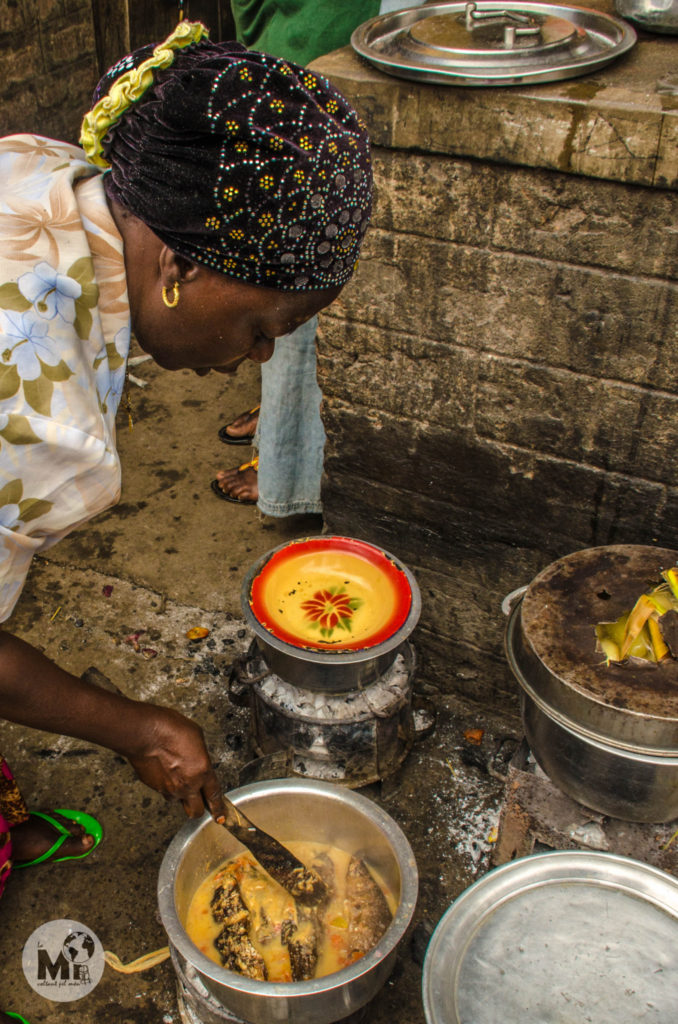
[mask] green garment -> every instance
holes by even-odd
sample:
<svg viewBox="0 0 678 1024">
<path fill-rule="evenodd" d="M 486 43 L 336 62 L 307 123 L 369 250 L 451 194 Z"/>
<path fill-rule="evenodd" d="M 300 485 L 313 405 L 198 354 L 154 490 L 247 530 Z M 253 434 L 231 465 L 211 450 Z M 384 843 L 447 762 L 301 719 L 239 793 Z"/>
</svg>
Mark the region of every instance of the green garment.
<svg viewBox="0 0 678 1024">
<path fill-rule="evenodd" d="M 261 51 L 305 65 L 316 58 L 348 44 L 354 28 L 379 14 L 380 0 L 284 0 L 232 0 L 232 10 L 238 40 L 249 48 Z"/>
</svg>

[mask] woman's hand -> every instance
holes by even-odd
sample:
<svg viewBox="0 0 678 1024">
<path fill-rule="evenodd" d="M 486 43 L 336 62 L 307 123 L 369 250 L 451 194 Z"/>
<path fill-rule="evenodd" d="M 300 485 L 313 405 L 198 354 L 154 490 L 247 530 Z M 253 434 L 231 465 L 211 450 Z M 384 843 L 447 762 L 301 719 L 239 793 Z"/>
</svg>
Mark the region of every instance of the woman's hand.
<svg viewBox="0 0 678 1024">
<path fill-rule="evenodd" d="M 0 717 L 22 725 L 83 739 L 118 752 L 128 760 L 141 780 L 167 797 L 181 800 L 188 816 L 199 817 L 207 807 L 215 817 L 223 812 L 221 788 L 210 761 L 202 732 L 198 725 L 173 709 L 130 699 L 79 679 L 61 669 L 30 645 L 0 629 Z"/>
<path fill-rule="evenodd" d="M 209 758 L 202 731 L 197 724 L 170 708 L 154 705 L 141 705 L 138 710 L 147 721 L 142 721 L 141 728 L 135 739 L 133 752 L 120 751 L 129 761 L 141 781 L 167 798 L 180 800 L 189 818 L 200 817 L 207 808 L 214 817 L 223 813 L 222 790 Z"/>
</svg>

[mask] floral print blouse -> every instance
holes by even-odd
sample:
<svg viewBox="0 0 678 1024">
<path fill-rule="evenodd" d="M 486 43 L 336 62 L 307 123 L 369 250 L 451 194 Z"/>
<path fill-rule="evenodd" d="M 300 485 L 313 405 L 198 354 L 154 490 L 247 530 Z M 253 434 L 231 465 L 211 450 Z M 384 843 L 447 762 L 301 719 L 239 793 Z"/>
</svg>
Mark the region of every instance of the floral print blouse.
<svg viewBox="0 0 678 1024">
<path fill-rule="evenodd" d="M 115 416 L 123 387 L 130 339 L 129 313 L 121 239 L 105 201 L 102 173 L 87 163 L 80 148 L 34 135 L 17 135 L 0 139 L 0 623 L 9 617 L 20 594 L 34 553 L 47 549 L 71 530 L 118 501 L 120 490 L 120 464 L 115 445 Z"/>
</svg>

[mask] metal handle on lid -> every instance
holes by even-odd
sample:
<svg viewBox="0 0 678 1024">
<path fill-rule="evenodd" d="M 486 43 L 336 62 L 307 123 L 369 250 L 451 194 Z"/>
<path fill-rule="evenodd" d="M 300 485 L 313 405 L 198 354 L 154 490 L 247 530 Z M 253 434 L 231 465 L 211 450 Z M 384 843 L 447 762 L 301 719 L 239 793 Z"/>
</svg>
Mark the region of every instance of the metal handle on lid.
<svg viewBox="0 0 678 1024">
<path fill-rule="evenodd" d="M 504 27 L 504 49 L 514 49 L 517 38 L 532 37 L 539 36 L 541 31 L 540 26 L 534 24 L 533 19 L 526 15 L 506 10 L 492 11 L 494 10 L 479 11 L 475 0 L 471 0 L 465 7 L 465 26 L 468 32 L 472 32 L 477 28 L 495 25 Z"/>
</svg>

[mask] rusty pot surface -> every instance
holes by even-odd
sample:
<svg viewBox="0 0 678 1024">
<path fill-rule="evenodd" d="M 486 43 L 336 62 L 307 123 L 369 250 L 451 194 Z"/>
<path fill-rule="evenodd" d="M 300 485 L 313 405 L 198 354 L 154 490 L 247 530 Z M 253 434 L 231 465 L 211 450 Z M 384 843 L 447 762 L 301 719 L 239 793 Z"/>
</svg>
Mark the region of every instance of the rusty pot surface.
<svg viewBox="0 0 678 1024">
<path fill-rule="evenodd" d="M 586 549 L 557 560 L 540 573 L 527 588 L 521 602 L 513 606 L 506 633 L 506 656 L 521 689 L 523 723 L 528 742 L 539 764 L 556 785 L 579 802 L 611 816 L 634 821 L 668 821 L 678 816 L 678 662 L 672 660 L 655 666 L 608 665 L 596 647 L 595 624 L 615 619 L 631 608 L 640 594 L 658 581 L 660 571 L 677 563 L 678 551 L 633 545 L 617 545 Z"/>
</svg>

